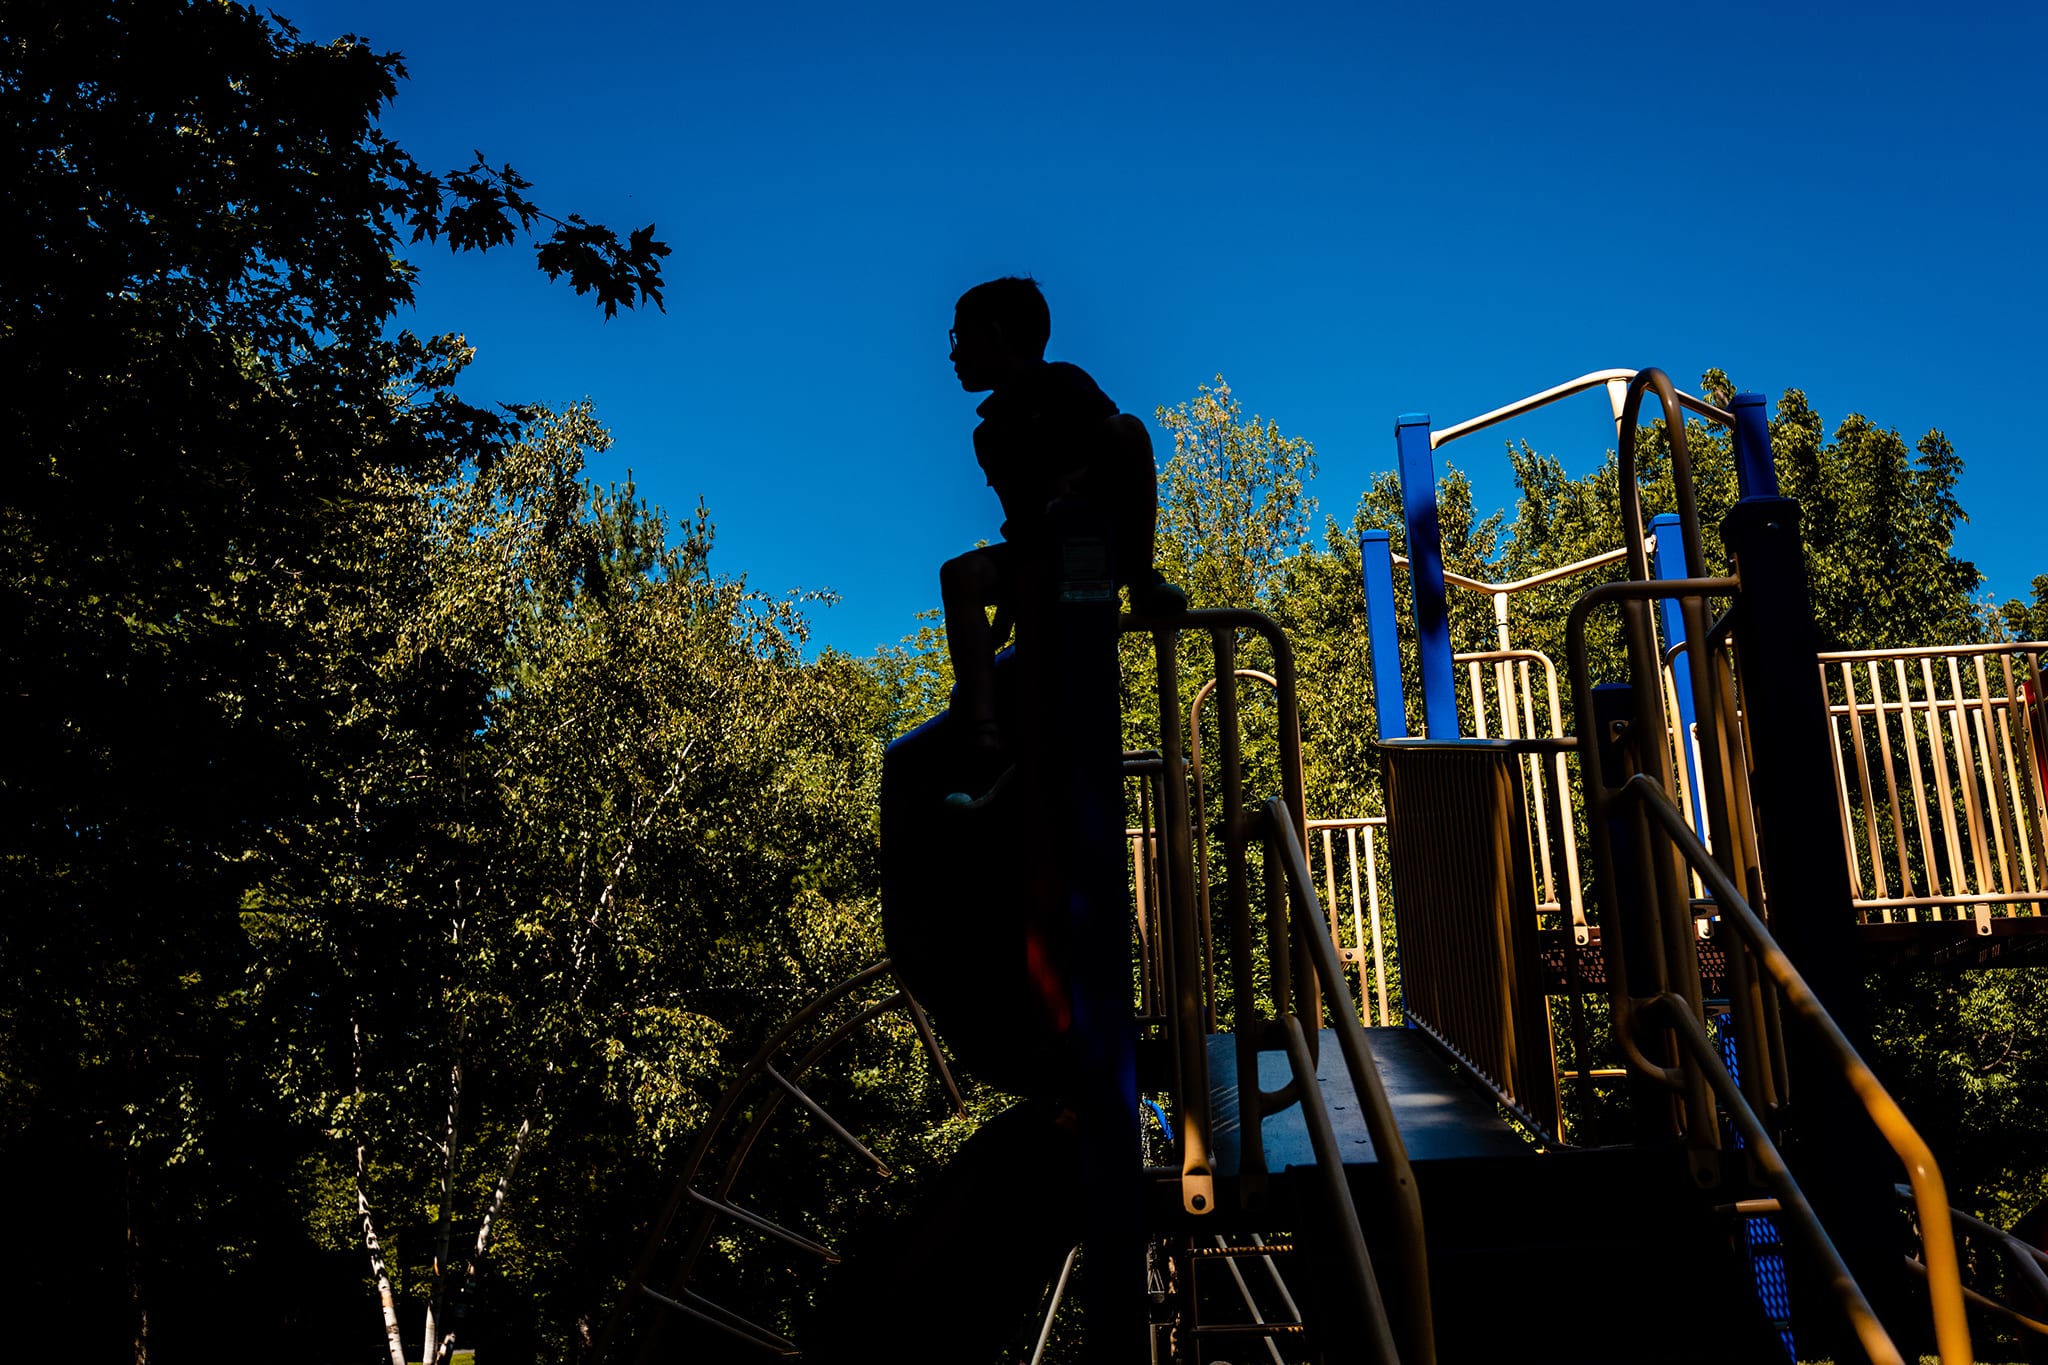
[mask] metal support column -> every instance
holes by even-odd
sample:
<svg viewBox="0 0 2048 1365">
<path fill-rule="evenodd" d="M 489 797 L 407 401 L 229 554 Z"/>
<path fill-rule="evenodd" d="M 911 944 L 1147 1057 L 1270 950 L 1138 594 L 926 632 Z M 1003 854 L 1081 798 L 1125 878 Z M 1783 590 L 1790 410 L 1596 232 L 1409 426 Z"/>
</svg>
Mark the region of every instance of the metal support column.
<svg viewBox="0 0 2048 1365">
<path fill-rule="evenodd" d="M 1045 791 L 1049 799 L 1041 827 L 1054 838 L 1042 846 L 1056 861 L 1069 959 L 1070 1041 L 1087 1210 L 1080 1296 L 1087 1324 L 1084 1359 L 1104 1365 L 1122 1365 L 1144 1358 L 1148 1340 L 1142 1166 L 1135 1057 L 1136 1035 L 1123 837 L 1124 823 L 1116 578 L 1109 536 L 1094 508 L 1076 499 L 1063 499 L 1053 507 L 1060 557 L 1048 674 L 1051 709 L 1044 737 L 1052 764 Z"/>
<path fill-rule="evenodd" d="M 1742 586 L 1734 606 L 1739 684 L 1754 773 L 1752 786 L 1771 931 L 1851 1044 L 1869 1057 L 1870 1032 L 1851 876 L 1839 834 L 1827 702 L 1817 665 L 1817 638 L 1796 502 L 1777 495 L 1762 396 L 1742 393 L 1734 401 L 1736 458 L 1744 495 L 1721 525 Z M 1814 1206 L 1893 1338 L 1909 1351 L 1927 1335 L 1926 1323 L 1904 1269 L 1905 1233 L 1893 1199 L 1894 1163 L 1839 1069 L 1804 1031 L 1788 1033 L 1790 1155 Z M 1801 1284 L 1795 1267 L 1795 1300 L 1810 1304 L 1801 1332 L 1832 1329 L 1824 1284 Z M 1838 1359 L 1856 1353 L 1850 1340 L 1801 1345 L 1802 1352 L 1834 1350 Z"/>
</svg>

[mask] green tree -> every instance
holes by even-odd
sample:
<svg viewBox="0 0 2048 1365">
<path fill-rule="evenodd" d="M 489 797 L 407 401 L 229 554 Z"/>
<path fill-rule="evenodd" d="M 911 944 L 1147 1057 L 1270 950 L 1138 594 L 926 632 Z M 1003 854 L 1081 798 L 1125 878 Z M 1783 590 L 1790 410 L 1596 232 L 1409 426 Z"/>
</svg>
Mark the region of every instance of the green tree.
<svg viewBox="0 0 2048 1365">
<path fill-rule="evenodd" d="M 1166 578 L 1187 591 L 1193 605 L 1215 607 L 1247 607 L 1264 600 L 1286 560 L 1305 546 L 1314 524 L 1315 501 L 1306 490 L 1316 471 L 1314 447 L 1306 438 L 1282 436 L 1278 425 L 1254 414 L 1250 420 L 1220 374 L 1213 385 L 1198 385 L 1197 396 L 1170 409 L 1159 407 L 1154 417 L 1173 437 L 1173 452 L 1161 471 L 1156 562 Z"/>
<path fill-rule="evenodd" d="M 876 686 L 842 657 L 804 662 L 801 602 L 769 599 L 710 569 L 711 527 L 702 510 L 672 544 L 664 518 L 625 489 L 589 489 L 580 471 L 609 440 L 586 408 L 538 412 L 484 472 L 415 490 L 363 555 L 388 570 L 331 659 L 353 680 L 347 762 L 244 916 L 279 1064 L 271 1078 L 304 1128 L 324 1133 L 332 1186 L 352 1189 L 357 1235 L 371 1254 L 391 1352 L 400 1352 L 400 1297 L 377 1227 L 431 1228 L 433 1270 L 412 1286 L 427 1299 L 426 1348 L 495 1331 L 566 1345 L 566 1324 L 603 1306 L 606 1241 L 624 1236 L 624 1219 L 590 1218 L 547 1178 L 527 1199 L 536 1159 L 582 1151 L 613 1169 L 655 1171 L 700 1125 L 736 1060 L 779 1017 L 877 953 L 873 911 Z M 500 1264 L 497 1293 L 478 1295 L 487 1259 Z"/>
<path fill-rule="evenodd" d="M 1998 607 L 1996 614 L 1997 628 L 2004 632 L 2004 638 L 2015 640 L 2048 640 L 2048 574 L 2035 576 L 2031 583 L 2032 599 L 2030 603 L 2017 598 L 2009 599 Z"/>
<path fill-rule="evenodd" d="M 68 1196 L 20 1291 L 80 1330 L 76 1349 L 93 1357 L 200 1338 L 229 1293 L 271 1327 L 316 1330 L 303 1279 L 318 1255 L 282 1192 L 303 1178 L 290 1118 L 270 1096 L 259 1035 L 250 1033 L 250 947 L 239 916 L 308 830 L 335 816 L 328 798 L 361 733 L 351 708 L 378 679 L 332 652 L 355 647 L 372 567 L 362 545 L 410 512 L 405 489 L 490 459 L 512 428 L 502 414 L 461 402 L 452 386 L 469 353 L 459 338 L 386 333 L 415 280 L 406 245 L 445 239 L 456 251 L 502 245 L 551 222 L 537 264 L 612 310 L 660 300 L 662 243 L 543 213 L 509 167 L 429 175 L 377 129 L 403 66 L 354 39 L 315 44 L 243 5 L 122 1 L 91 7 L 22 0 L 0 28 L 0 101 L 20 151 L 0 196 L 13 260 L 0 293 L 6 444 L 23 455 L 0 497 L 0 716 L 11 738 L 0 761 L 0 900 L 0 1151 Z M 465 677 L 423 664 L 406 684 L 423 726 L 459 724 Z"/>
</svg>

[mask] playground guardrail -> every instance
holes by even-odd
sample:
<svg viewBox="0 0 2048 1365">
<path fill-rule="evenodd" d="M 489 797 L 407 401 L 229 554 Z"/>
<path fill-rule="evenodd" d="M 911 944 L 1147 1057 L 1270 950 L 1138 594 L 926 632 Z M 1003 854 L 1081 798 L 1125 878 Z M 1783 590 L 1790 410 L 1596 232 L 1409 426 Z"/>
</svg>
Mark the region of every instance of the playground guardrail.
<svg viewBox="0 0 2048 1365">
<path fill-rule="evenodd" d="M 1994 914 L 2041 915 L 2048 900 L 2048 773 L 2044 773 L 2041 705 L 2031 686 L 2048 655 L 2048 642 L 2023 642 L 1823 653 L 1818 658 L 1827 692 L 1844 849 L 1858 884 L 1855 904 L 1869 923 L 1972 918 L 1978 935 L 1990 936 Z"/>
</svg>

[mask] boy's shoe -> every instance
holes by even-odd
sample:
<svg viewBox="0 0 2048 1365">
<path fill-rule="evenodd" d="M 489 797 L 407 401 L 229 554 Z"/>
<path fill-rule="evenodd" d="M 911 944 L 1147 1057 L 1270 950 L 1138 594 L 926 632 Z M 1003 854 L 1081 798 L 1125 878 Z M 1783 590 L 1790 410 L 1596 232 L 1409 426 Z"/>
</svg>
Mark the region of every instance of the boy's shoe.
<svg viewBox="0 0 2048 1365">
<path fill-rule="evenodd" d="M 1186 611 L 1190 601 L 1182 589 L 1166 581 L 1155 566 L 1134 578 L 1128 586 L 1130 609 L 1134 615 L 1168 615 Z"/>
<path fill-rule="evenodd" d="M 966 723 L 963 728 L 960 757 L 967 790 L 954 791 L 944 798 L 945 805 L 963 808 L 971 807 L 991 794 L 1010 767 L 1007 748 L 998 725 L 993 719 Z"/>
</svg>

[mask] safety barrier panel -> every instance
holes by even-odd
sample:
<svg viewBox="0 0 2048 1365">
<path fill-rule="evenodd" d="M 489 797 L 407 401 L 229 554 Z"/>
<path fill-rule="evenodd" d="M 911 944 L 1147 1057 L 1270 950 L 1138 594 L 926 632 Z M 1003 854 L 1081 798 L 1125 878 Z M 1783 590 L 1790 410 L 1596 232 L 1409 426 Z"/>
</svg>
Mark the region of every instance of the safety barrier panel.
<svg viewBox="0 0 2048 1365">
<path fill-rule="evenodd" d="M 1867 921 L 1974 919 L 1978 934 L 1989 936 L 1994 915 L 2040 915 L 2048 898 L 2048 782 L 2043 781 L 2041 704 L 2032 683 L 2039 677 L 2048 643 L 2027 643 L 1825 653 L 1819 656 L 1823 683 L 1827 686 L 1843 844 L 1858 885 L 1856 903 Z"/>
<path fill-rule="evenodd" d="M 1532 905 L 1535 901 L 1521 777 L 1523 758 L 1557 748 L 1536 741 L 1473 740 L 1390 740 L 1385 746 L 1389 806 L 1399 814 L 1391 829 L 1395 886 L 1406 917 L 1403 944 L 1403 1004 L 1407 1019 L 1427 1030 L 1478 1074 L 1522 1120 L 1553 1141 L 1559 1130 L 1559 1108 L 1550 1029 Z"/>
</svg>

